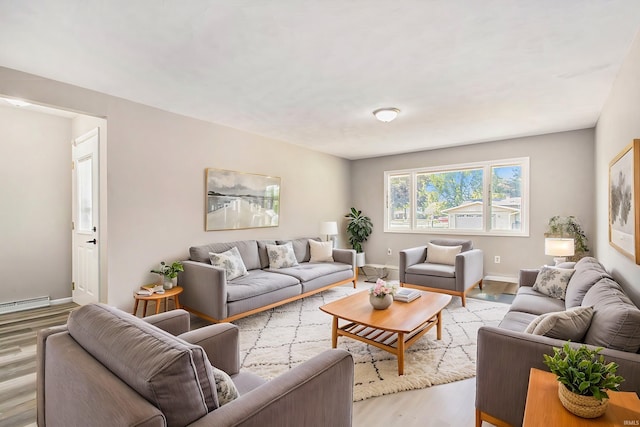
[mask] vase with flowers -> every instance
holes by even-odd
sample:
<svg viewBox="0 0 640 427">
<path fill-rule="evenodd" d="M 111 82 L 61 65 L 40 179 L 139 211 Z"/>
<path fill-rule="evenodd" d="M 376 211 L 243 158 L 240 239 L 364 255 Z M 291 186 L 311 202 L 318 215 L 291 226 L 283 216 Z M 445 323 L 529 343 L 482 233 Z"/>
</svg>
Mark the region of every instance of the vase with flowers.
<svg viewBox="0 0 640 427">
<path fill-rule="evenodd" d="M 395 283 L 388 283 L 382 279 L 378 278 L 374 286 L 370 288 L 369 292 L 370 296 L 370 302 L 374 309 L 383 310 L 381 309 L 386 309 L 390 306 L 393 301 L 393 297 L 398 289 L 398 285 Z"/>
</svg>

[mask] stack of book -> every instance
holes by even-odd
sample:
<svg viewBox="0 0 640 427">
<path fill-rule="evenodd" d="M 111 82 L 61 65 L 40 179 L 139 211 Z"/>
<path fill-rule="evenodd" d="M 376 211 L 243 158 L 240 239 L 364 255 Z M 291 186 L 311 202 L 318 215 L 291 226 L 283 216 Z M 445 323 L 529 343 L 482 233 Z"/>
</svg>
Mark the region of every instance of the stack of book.
<svg viewBox="0 0 640 427">
<path fill-rule="evenodd" d="M 394 296 L 394 300 L 404 302 L 410 302 L 416 299 L 421 296 L 420 292 L 418 290 L 406 288 L 400 288 Z"/>
</svg>

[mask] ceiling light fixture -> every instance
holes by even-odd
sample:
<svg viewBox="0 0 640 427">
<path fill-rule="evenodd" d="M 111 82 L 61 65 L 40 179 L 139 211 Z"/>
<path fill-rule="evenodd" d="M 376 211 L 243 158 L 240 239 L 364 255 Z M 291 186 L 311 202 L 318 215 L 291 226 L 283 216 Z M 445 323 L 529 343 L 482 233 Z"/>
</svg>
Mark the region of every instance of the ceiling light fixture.
<svg viewBox="0 0 640 427">
<path fill-rule="evenodd" d="M 400 111 L 399 109 L 395 108 L 381 108 L 374 111 L 373 110 L 373 114 L 379 121 L 386 122 L 390 122 L 396 118 Z"/>
<path fill-rule="evenodd" d="M 28 103 L 28 102 L 16 99 L 5 98 L 1 98 L 3 99 L 8 103 L 14 106 L 19 107 L 23 107 L 31 105 L 31 103 Z"/>
</svg>

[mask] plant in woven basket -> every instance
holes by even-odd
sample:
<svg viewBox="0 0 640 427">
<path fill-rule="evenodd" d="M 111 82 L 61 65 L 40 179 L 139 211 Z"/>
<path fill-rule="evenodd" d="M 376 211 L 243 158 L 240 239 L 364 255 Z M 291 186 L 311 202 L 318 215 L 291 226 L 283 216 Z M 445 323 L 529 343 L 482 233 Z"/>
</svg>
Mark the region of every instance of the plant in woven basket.
<svg viewBox="0 0 640 427">
<path fill-rule="evenodd" d="M 620 383 L 624 381 L 623 377 L 615 375 L 618 367 L 614 362 L 606 363 L 603 356 L 598 354 L 603 348 L 592 350 L 584 345 L 578 348 L 573 348 L 566 342 L 562 349 L 553 347 L 554 356 L 543 355 L 545 364 L 549 367 L 550 371 L 558 377 L 559 384 L 559 397 L 564 407 L 576 415 L 588 418 L 594 418 L 603 414 L 606 410 L 608 402 L 607 390 L 618 391 Z"/>
</svg>

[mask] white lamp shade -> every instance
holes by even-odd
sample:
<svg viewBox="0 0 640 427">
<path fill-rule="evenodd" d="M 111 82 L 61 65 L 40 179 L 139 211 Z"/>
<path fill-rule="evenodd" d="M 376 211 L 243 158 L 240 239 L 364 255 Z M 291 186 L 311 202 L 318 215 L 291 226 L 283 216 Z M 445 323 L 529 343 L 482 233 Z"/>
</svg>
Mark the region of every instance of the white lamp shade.
<svg viewBox="0 0 640 427">
<path fill-rule="evenodd" d="M 549 256 L 565 257 L 574 255 L 574 239 L 570 238 L 545 238 L 545 254 Z"/>
<path fill-rule="evenodd" d="M 329 236 L 338 234 L 338 229 L 337 222 L 333 221 L 328 221 L 330 222 L 323 222 L 321 223 L 320 232 L 321 235 L 327 235 Z"/>
</svg>

